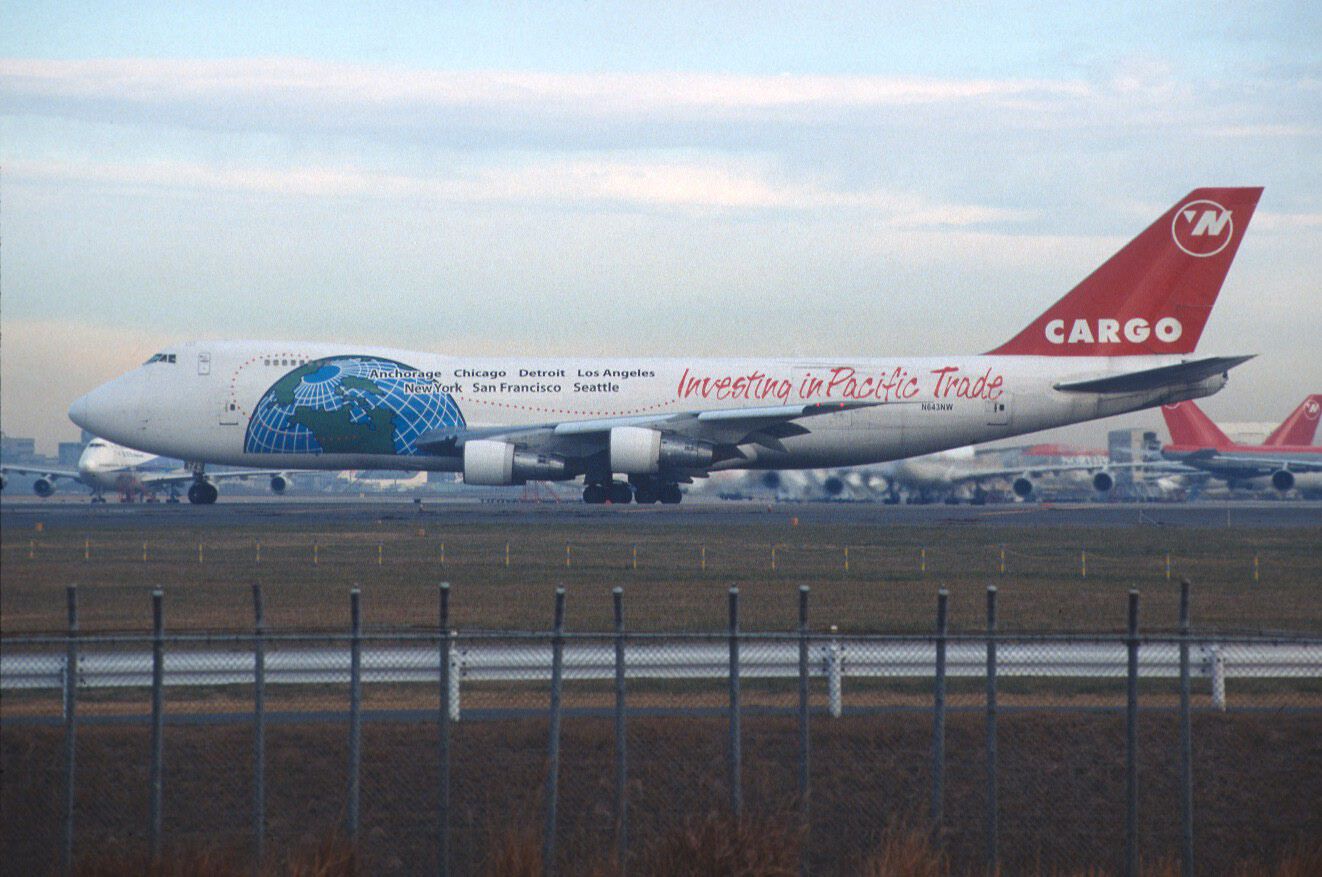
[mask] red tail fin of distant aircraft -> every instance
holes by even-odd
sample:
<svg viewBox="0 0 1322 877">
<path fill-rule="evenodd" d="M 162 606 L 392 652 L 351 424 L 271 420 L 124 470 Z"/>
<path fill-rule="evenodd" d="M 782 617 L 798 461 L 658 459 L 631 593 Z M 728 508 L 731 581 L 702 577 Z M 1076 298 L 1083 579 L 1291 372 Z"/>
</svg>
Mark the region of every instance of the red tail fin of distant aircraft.
<svg viewBox="0 0 1322 877">
<path fill-rule="evenodd" d="M 1319 415 L 1322 411 L 1322 394 L 1311 394 L 1267 437 L 1264 444 L 1270 446 L 1307 446 L 1313 443 L 1319 421 Z"/>
<path fill-rule="evenodd" d="M 1199 407 L 1191 402 L 1182 402 L 1178 404 L 1163 406 L 1161 410 L 1171 436 L 1172 444 L 1179 446 L 1218 449 L 1227 448 L 1233 443 Z"/>
<path fill-rule="evenodd" d="M 1262 188 L 1202 188 L 1191 192 L 1006 344 L 990 352 L 994 355 L 1104 356 L 1193 353 L 1261 194 Z"/>
</svg>

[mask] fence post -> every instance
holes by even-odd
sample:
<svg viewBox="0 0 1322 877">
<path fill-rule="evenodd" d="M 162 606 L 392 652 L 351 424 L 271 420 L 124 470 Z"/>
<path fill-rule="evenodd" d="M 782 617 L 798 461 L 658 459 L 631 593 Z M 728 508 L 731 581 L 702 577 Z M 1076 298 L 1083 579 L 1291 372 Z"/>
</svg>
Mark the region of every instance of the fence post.
<svg viewBox="0 0 1322 877">
<path fill-rule="evenodd" d="M 163 591 L 157 588 L 151 594 L 153 615 L 152 670 L 151 710 L 152 718 L 150 745 L 150 776 L 149 833 L 151 858 L 154 863 L 160 860 L 162 836 L 163 760 L 163 653 L 164 641 L 163 618 Z"/>
<path fill-rule="evenodd" d="M 805 585 L 799 587 L 799 664 L 798 668 L 799 720 L 799 769 L 798 784 L 802 838 L 800 866 L 800 874 L 808 874 L 809 833 L 811 824 L 810 815 L 810 738 L 809 715 L 809 636 L 808 609 L 809 587 Z"/>
<path fill-rule="evenodd" d="M 739 591 L 737 587 L 730 587 L 728 594 L 729 710 L 729 757 L 730 807 L 733 819 L 741 819 L 742 810 L 741 767 L 742 760 L 741 743 L 741 732 L 739 654 L 739 624 L 738 619 Z"/>
<path fill-rule="evenodd" d="M 439 587 L 439 682 L 440 708 L 438 716 L 439 745 L 438 860 L 438 870 L 441 877 L 447 877 L 449 872 L 450 774 L 451 694 L 450 690 L 451 660 L 451 639 L 449 621 L 449 608 L 450 586 L 448 582 L 442 582 Z"/>
<path fill-rule="evenodd" d="M 1137 837 L 1138 803 L 1137 749 L 1138 743 L 1137 719 L 1138 707 L 1138 654 L 1139 650 L 1138 623 L 1139 591 L 1130 589 L 1128 598 L 1127 675 L 1126 744 L 1126 817 L 1125 840 L 1125 877 L 1138 877 L 1138 850 Z"/>
<path fill-rule="evenodd" d="M 997 588 L 992 586 L 987 588 L 986 607 L 987 640 L 986 645 L 986 800 L 986 833 L 987 837 L 986 866 L 988 875 L 997 873 L 998 851 L 998 793 L 997 776 L 998 746 L 997 711 Z"/>
<path fill-rule="evenodd" d="M 617 587 L 612 590 L 614 615 L 615 687 L 616 784 L 615 805 L 615 819 L 618 869 L 621 875 L 627 874 L 627 764 L 625 651 L 622 588 Z"/>
<path fill-rule="evenodd" d="M 348 745 L 349 753 L 346 828 L 352 846 L 357 847 L 360 818 L 361 711 L 361 590 L 355 586 L 350 593 L 351 622 L 349 700 L 349 736 Z"/>
<path fill-rule="evenodd" d="M 836 625 L 830 625 L 832 637 L 827 649 L 828 708 L 830 714 L 834 719 L 842 716 L 842 707 L 843 648 L 835 637 L 838 629 Z"/>
<path fill-rule="evenodd" d="M 1209 655 L 1213 704 L 1216 709 L 1224 712 L 1227 708 L 1226 693 L 1225 659 L 1219 646 L 1213 646 L 1209 648 Z"/>
<path fill-rule="evenodd" d="M 1193 812 L 1192 779 L 1191 708 L 1190 644 L 1190 582 L 1182 578 L 1180 585 L 1179 619 L 1180 727 L 1180 777 L 1182 846 L 1181 873 L 1184 877 L 1193 877 Z"/>
<path fill-rule="evenodd" d="M 556 844 L 556 826 L 557 818 L 563 660 L 565 599 L 565 589 L 561 587 L 555 590 L 554 626 L 552 640 L 552 672 L 551 679 L 548 754 L 548 772 L 545 801 L 545 823 L 543 843 L 543 872 L 549 874 L 554 872 L 554 860 Z"/>
<path fill-rule="evenodd" d="M 265 808 L 265 672 L 264 613 L 263 598 L 260 583 L 253 582 L 252 589 L 254 616 L 254 719 L 253 814 L 253 871 L 255 875 L 260 873 L 264 854 Z"/>
<path fill-rule="evenodd" d="M 77 728 L 78 624 L 77 585 L 70 585 L 66 588 L 68 624 L 64 681 L 65 769 L 64 784 L 64 831 L 61 862 L 62 873 L 71 874 L 73 867 L 75 778 L 76 735 Z"/>
<path fill-rule="evenodd" d="M 948 592 L 941 588 L 938 592 L 938 607 L 937 611 L 933 724 L 931 814 L 931 830 L 934 841 L 939 845 L 941 841 L 941 828 L 943 817 L 943 799 L 946 692 L 946 655 L 948 624 Z"/>
</svg>

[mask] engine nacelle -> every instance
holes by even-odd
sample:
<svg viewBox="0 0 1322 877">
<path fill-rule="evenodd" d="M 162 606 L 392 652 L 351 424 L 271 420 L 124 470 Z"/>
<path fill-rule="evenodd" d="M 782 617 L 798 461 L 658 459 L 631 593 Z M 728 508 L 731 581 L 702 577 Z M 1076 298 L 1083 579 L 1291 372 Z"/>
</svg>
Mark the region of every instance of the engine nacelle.
<svg viewBox="0 0 1322 877">
<path fill-rule="evenodd" d="M 1288 491 L 1295 486 L 1295 476 L 1290 470 L 1282 469 L 1273 473 L 1271 477 L 1271 482 L 1274 488 L 1282 492 Z"/>
<path fill-rule="evenodd" d="M 558 456 L 519 450 L 511 443 L 492 440 L 475 440 L 464 443 L 463 464 L 463 479 L 466 484 L 494 486 L 520 484 L 528 480 L 562 480 L 569 477 L 565 460 Z"/>
<path fill-rule="evenodd" d="M 1108 493 L 1114 486 L 1114 479 L 1108 472 L 1102 471 L 1096 473 L 1092 479 L 1092 483 L 1095 490 L 1102 493 Z"/>
<path fill-rule="evenodd" d="M 664 435 L 658 430 L 640 427 L 617 427 L 611 430 L 609 442 L 611 471 L 626 474 L 656 474 L 663 468 L 707 468 L 714 458 L 714 447 L 710 443 L 686 438 Z"/>
<path fill-rule="evenodd" d="M 52 495 L 55 489 L 53 481 L 47 477 L 42 477 L 35 480 L 33 484 L 33 490 L 37 497 L 46 498 Z"/>
<path fill-rule="evenodd" d="M 289 485 L 289 479 L 285 476 L 281 474 L 275 474 L 270 479 L 270 488 L 272 492 L 278 495 L 283 494 Z"/>
<path fill-rule="evenodd" d="M 1033 493 L 1033 482 L 1026 476 L 1020 476 L 1013 481 L 1012 488 L 1014 493 L 1021 498 L 1026 499 Z"/>
</svg>

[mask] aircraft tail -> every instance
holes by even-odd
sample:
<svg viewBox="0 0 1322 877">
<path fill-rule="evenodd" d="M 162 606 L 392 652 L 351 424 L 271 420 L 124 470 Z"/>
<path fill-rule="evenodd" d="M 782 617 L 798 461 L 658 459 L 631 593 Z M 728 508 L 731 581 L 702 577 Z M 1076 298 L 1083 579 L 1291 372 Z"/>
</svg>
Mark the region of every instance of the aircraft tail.
<svg viewBox="0 0 1322 877">
<path fill-rule="evenodd" d="M 1307 446 L 1313 443 L 1319 421 L 1319 415 L 1322 411 L 1322 394 L 1311 394 L 1265 439 L 1264 445 L 1273 446 Z"/>
<path fill-rule="evenodd" d="M 1260 197 L 1262 188 L 1201 188 L 1187 195 L 1012 339 L 989 353 L 993 355 L 1111 356 L 1193 353 Z"/>
<path fill-rule="evenodd" d="M 1172 444 L 1179 446 L 1220 449 L 1228 447 L 1233 443 L 1198 406 L 1191 402 L 1182 402 L 1177 404 L 1163 406 L 1161 410 L 1171 436 Z"/>
</svg>

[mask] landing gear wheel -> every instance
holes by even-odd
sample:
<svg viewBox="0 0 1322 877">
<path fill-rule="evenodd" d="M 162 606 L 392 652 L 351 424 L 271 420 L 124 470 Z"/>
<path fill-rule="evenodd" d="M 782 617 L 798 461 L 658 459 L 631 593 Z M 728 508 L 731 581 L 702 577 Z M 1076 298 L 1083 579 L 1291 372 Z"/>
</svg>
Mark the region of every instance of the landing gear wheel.
<svg viewBox="0 0 1322 877">
<path fill-rule="evenodd" d="M 664 484 L 660 489 L 659 494 L 659 499 L 662 504 L 679 504 L 682 499 L 682 493 L 678 484 Z"/>
<path fill-rule="evenodd" d="M 649 504 L 658 502 L 660 498 L 660 493 L 656 485 L 645 483 L 636 485 L 635 490 L 635 501 L 640 504 Z"/>
<path fill-rule="evenodd" d="M 207 482 L 199 481 L 190 486 L 187 493 L 189 502 L 193 504 L 211 504 L 215 503 L 218 496 L 218 491 L 215 486 Z"/>
<path fill-rule="evenodd" d="M 588 504 L 603 504 L 607 498 L 607 492 L 605 486 L 598 484 L 589 484 L 585 486 L 583 493 L 583 501 Z"/>
<path fill-rule="evenodd" d="M 613 482 L 609 488 L 608 498 L 612 504 L 627 505 L 633 500 L 633 491 L 628 483 L 620 482 Z"/>
</svg>

